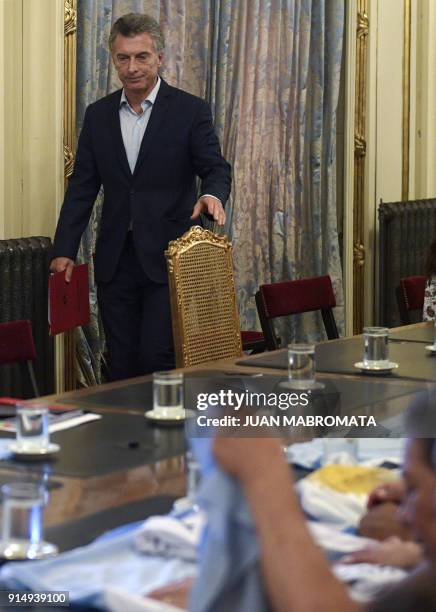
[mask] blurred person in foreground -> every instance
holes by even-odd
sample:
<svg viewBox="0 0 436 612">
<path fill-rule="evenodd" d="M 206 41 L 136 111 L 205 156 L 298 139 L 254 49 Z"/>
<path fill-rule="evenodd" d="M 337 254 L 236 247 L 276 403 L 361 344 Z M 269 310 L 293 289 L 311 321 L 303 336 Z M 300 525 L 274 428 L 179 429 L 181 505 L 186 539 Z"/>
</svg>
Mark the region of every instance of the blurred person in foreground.
<svg viewBox="0 0 436 612">
<path fill-rule="evenodd" d="M 241 484 L 250 508 L 260 544 L 262 571 L 268 596 L 273 610 L 280 612 L 381 612 L 395 606 L 396 612 L 436 612 L 436 439 L 410 439 L 407 446 L 404 467 L 404 493 L 399 510 L 400 518 L 410 530 L 415 540 L 422 546 L 423 558 L 415 571 L 406 579 L 394 585 L 375 600 L 365 605 L 358 604 L 350 598 L 346 586 L 335 578 L 322 550 L 315 544 L 306 525 L 306 520 L 299 503 L 279 439 L 266 437 L 260 438 L 217 437 L 214 442 L 214 455 L 220 467 Z M 186 581 L 157 590 L 149 596 L 186 608 L 192 581 Z"/>
<path fill-rule="evenodd" d="M 351 600 L 344 585 L 335 578 L 323 553 L 315 544 L 306 525 L 305 519 L 289 476 L 289 467 L 285 461 L 279 440 L 271 438 L 221 438 L 215 440 L 215 456 L 221 467 L 241 483 L 250 506 L 260 543 L 262 568 L 266 587 L 273 609 L 282 612 L 308 612 L 319 610 L 327 612 L 368 610 L 372 612 L 386 610 L 394 604 L 397 610 L 418 611 L 436 610 L 436 439 L 411 439 L 408 443 L 404 466 L 405 494 L 399 510 L 401 518 L 411 530 L 414 537 L 423 547 L 425 559 L 416 571 L 377 600 L 362 607 Z"/>
<path fill-rule="evenodd" d="M 414 540 L 413 533 L 408 524 L 401 519 L 401 507 L 406 498 L 406 482 L 401 479 L 385 483 L 375 488 L 368 497 L 367 506 L 367 512 L 362 516 L 357 532 L 363 537 L 370 538 L 378 541 L 362 549 L 347 555 L 341 559 L 341 563 L 367 563 L 394 566 L 409 570 L 420 564 L 424 557 L 424 551 L 420 542 Z"/>
<path fill-rule="evenodd" d="M 353 553 L 342 559 L 343 562 L 356 563 L 374 563 L 384 565 L 390 565 L 410 569 L 416 567 L 425 558 L 425 550 L 422 542 L 413 528 L 413 521 L 404 516 L 403 510 L 407 505 L 411 494 L 407 476 L 408 461 L 406 456 L 404 479 L 383 484 L 375 488 L 369 496 L 367 504 L 367 512 L 361 519 L 358 529 L 359 535 L 380 541 L 364 549 Z M 436 436 L 435 394 L 432 385 L 416 395 L 405 416 L 407 430 L 415 444 L 432 444 L 426 440 L 427 436 Z M 436 464 L 436 454 L 433 450 L 433 470 Z"/>
</svg>

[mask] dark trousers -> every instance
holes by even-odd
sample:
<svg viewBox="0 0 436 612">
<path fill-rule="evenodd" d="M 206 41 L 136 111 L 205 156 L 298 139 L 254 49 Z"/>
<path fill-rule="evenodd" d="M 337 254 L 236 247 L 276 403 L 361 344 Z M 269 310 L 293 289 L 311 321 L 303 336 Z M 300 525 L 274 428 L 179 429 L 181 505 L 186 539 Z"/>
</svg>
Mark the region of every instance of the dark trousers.
<svg viewBox="0 0 436 612">
<path fill-rule="evenodd" d="M 160 370 L 167 370 L 175 367 L 171 317 L 168 284 L 153 283 L 146 275 L 141 266 L 136 254 L 131 232 L 129 231 L 114 277 L 107 283 L 99 283 L 97 288 L 98 302 L 107 342 L 110 380 L 119 380 Z"/>
</svg>

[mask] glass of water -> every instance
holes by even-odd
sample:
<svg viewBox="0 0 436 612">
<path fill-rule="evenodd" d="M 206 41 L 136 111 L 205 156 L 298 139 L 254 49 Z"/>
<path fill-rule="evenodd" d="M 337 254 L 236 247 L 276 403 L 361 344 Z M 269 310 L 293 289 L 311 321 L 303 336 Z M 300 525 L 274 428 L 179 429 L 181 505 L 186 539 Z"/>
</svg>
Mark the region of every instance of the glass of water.
<svg viewBox="0 0 436 612">
<path fill-rule="evenodd" d="M 187 478 L 187 497 L 193 504 L 195 503 L 197 494 L 201 479 L 201 467 L 199 463 L 196 459 L 192 451 L 187 451 L 186 456 Z"/>
<path fill-rule="evenodd" d="M 380 368 L 389 367 L 388 327 L 365 327 L 363 331 L 364 343 L 364 349 L 363 362 L 366 367 Z"/>
<path fill-rule="evenodd" d="M 43 510 L 45 502 L 45 489 L 41 484 L 21 482 L 6 484 L 1 487 L 2 499 L 2 530 L 0 546 L 0 556 L 7 559 L 37 559 L 56 554 L 58 550 L 56 546 L 43 540 Z"/>
<path fill-rule="evenodd" d="M 309 388 L 315 386 L 315 344 L 288 344 L 288 381 L 297 388 Z"/>
<path fill-rule="evenodd" d="M 184 514 L 192 511 L 197 512 L 201 509 L 197 503 L 197 495 L 202 475 L 201 470 L 201 465 L 196 459 L 192 451 L 188 450 L 185 455 L 186 481 L 186 496 L 178 499 L 174 503 L 173 509 L 177 514 L 179 513 Z"/>
<path fill-rule="evenodd" d="M 183 373 L 165 371 L 161 372 L 155 372 L 153 375 L 153 410 L 155 417 L 164 419 L 179 418 L 184 415 L 183 382 Z"/>
<path fill-rule="evenodd" d="M 16 440 L 18 451 L 26 453 L 36 452 L 37 453 L 49 448 L 49 413 L 48 406 L 44 404 L 33 404 L 31 405 L 18 405 L 16 412 Z"/>
</svg>

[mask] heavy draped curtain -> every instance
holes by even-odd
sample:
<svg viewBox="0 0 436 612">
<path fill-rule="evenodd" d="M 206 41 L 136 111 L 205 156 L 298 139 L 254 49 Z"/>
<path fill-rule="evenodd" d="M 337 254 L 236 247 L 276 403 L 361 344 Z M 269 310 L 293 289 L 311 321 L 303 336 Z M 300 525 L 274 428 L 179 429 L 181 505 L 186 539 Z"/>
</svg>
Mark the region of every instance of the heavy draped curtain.
<svg viewBox="0 0 436 612">
<path fill-rule="evenodd" d="M 335 314 L 340 330 L 343 326 L 342 274 L 337 226 L 336 175 L 336 120 L 339 92 L 344 24 L 344 0 L 78 0 L 77 122 L 80 129 L 86 105 L 121 86 L 108 54 L 107 41 L 111 25 L 116 18 L 127 12 L 147 12 L 159 21 L 167 41 L 162 76 L 170 83 L 210 101 L 224 156 L 233 165 L 233 193 L 227 206 L 227 231 L 233 243 L 235 272 L 242 329 L 258 328 L 254 297 L 259 284 L 324 274 L 331 275 L 338 304 Z M 94 312 L 91 324 L 80 333 L 79 355 L 85 382 L 94 383 L 100 380 L 99 356 L 102 350 L 102 336 L 96 313 L 95 291 L 92 287 L 91 297 Z M 307 314 L 291 324 L 282 322 L 279 333 L 287 339 L 318 339 L 322 337 L 322 323 L 317 315 Z M 91 262 L 100 208 L 98 203 L 81 246 L 80 257 Z"/>
</svg>

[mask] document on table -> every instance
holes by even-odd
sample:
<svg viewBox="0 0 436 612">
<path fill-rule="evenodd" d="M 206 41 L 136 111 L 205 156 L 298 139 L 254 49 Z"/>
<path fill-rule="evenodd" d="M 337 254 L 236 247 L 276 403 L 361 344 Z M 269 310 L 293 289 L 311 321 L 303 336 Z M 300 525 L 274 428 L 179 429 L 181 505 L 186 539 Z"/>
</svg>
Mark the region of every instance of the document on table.
<svg viewBox="0 0 436 612">
<path fill-rule="evenodd" d="M 49 414 L 49 430 L 50 434 L 75 427 L 86 423 L 101 419 L 103 415 L 101 415 L 80 410 L 69 410 L 61 413 L 51 412 Z M 0 421 L 0 431 L 16 433 L 16 425 L 15 418 L 11 418 Z"/>
</svg>

